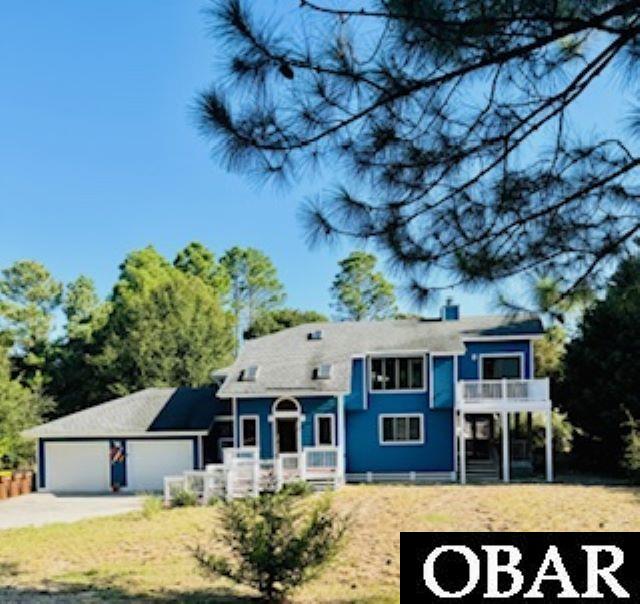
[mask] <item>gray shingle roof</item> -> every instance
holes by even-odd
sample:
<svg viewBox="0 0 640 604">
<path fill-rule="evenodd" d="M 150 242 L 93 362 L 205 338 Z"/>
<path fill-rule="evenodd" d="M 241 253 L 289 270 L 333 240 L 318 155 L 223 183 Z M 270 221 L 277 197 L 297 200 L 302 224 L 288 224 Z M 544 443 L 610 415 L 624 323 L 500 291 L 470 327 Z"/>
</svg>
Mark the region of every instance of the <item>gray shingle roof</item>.
<svg viewBox="0 0 640 604">
<path fill-rule="evenodd" d="M 246 342 L 237 360 L 228 370 L 227 378 L 217 394 L 223 398 L 246 395 L 322 393 L 341 393 L 350 391 L 351 361 L 353 356 L 376 352 L 395 351 L 421 351 L 460 354 L 464 352 L 463 341 L 475 337 L 498 336 L 502 337 L 536 335 L 541 334 L 543 329 L 539 318 L 531 315 L 520 315 L 513 317 L 489 316 L 465 317 L 455 321 L 425 320 L 416 319 L 363 322 L 314 323 L 302 325 Z M 322 363 L 332 363 L 331 379 L 313 380 L 315 369 Z M 249 382 L 240 380 L 242 370 L 251 365 L 258 365 L 260 369 L 256 381 Z M 319 340 L 308 340 L 308 333 L 320 329 L 324 336 Z"/>
<path fill-rule="evenodd" d="M 213 420 L 218 405 L 213 388 L 149 388 L 60 418 L 25 431 L 24 435 L 28 437 L 83 436 L 119 436 L 149 434 L 160 435 L 164 432 L 207 432 Z"/>
</svg>

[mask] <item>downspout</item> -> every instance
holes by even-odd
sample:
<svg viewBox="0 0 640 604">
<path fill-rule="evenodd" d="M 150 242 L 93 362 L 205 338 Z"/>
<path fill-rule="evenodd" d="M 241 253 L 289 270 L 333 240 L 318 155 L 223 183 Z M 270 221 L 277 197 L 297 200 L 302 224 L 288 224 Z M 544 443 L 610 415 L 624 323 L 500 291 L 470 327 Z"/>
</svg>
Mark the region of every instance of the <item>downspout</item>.
<svg viewBox="0 0 640 604">
<path fill-rule="evenodd" d="M 337 397 L 338 433 L 338 472 L 340 479 L 342 485 L 345 481 L 346 453 L 346 433 L 345 410 L 345 406 L 344 395 L 342 394 Z"/>
<path fill-rule="evenodd" d="M 237 426 L 238 422 L 237 417 L 237 400 L 234 396 L 231 400 L 232 407 L 232 411 L 233 441 L 233 447 L 236 448 L 238 447 L 238 431 Z"/>
</svg>

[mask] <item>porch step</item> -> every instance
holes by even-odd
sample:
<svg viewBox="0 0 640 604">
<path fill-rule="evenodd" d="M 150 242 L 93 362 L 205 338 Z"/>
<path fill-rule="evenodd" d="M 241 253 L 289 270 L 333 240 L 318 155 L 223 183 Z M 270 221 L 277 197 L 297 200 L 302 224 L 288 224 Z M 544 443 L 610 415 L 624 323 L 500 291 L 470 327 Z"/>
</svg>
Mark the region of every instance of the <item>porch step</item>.
<svg viewBox="0 0 640 604">
<path fill-rule="evenodd" d="M 479 483 L 498 482 L 500 479 L 500 470 L 498 460 L 467 460 L 467 466 L 466 470 L 468 482 Z"/>
</svg>

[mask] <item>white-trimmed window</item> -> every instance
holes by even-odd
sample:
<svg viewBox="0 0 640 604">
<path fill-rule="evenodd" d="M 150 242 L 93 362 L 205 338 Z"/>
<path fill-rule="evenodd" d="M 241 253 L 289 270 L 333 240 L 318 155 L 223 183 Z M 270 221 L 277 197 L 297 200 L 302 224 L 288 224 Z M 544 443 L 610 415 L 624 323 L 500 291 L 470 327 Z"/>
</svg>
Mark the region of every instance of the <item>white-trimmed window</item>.
<svg viewBox="0 0 640 604">
<path fill-rule="evenodd" d="M 424 444 L 424 418 L 423 414 L 381 414 L 379 417 L 379 442 L 383 445 L 406 444 Z"/>
<path fill-rule="evenodd" d="M 335 446 L 336 441 L 335 436 L 335 416 L 332 414 L 317 414 L 314 416 L 315 426 L 315 446 Z"/>
<path fill-rule="evenodd" d="M 240 447 L 259 447 L 259 415 L 244 415 L 240 417 L 240 429 L 239 433 L 240 439 Z"/>
<path fill-rule="evenodd" d="M 405 356 L 401 357 L 379 356 L 370 358 L 371 391 L 419 391 L 424 390 L 426 381 L 425 370 L 426 364 L 423 356 Z"/>
<path fill-rule="evenodd" d="M 480 366 L 480 378 L 486 380 L 509 379 L 522 379 L 524 376 L 524 355 L 521 353 L 490 353 L 488 354 L 480 354 L 479 358 Z"/>
</svg>

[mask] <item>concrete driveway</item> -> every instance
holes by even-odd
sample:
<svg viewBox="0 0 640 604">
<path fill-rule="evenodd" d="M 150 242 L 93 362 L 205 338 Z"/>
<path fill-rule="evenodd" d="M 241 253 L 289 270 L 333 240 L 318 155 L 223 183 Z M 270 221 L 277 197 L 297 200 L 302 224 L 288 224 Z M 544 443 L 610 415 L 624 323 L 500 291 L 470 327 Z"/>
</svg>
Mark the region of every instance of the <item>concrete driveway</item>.
<svg viewBox="0 0 640 604">
<path fill-rule="evenodd" d="M 128 495 L 80 495 L 76 496 L 64 495 L 57 496 L 49 493 L 35 493 L 0 501 L 0 529 L 15 528 L 29 526 L 41 526 L 47 524 L 62 522 L 72 522 L 87 518 L 120 514 L 141 509 L 142 498 Z"/>
</svg>

